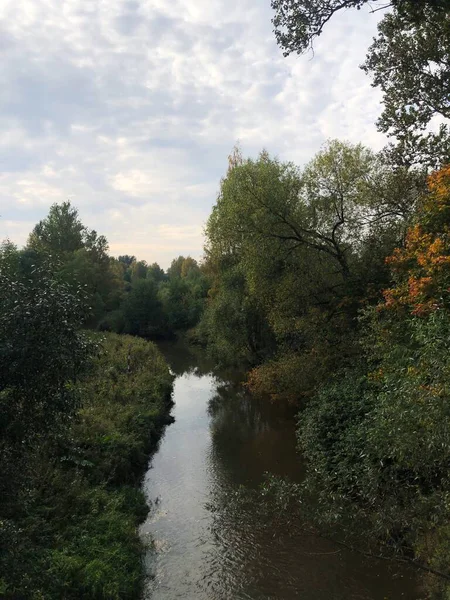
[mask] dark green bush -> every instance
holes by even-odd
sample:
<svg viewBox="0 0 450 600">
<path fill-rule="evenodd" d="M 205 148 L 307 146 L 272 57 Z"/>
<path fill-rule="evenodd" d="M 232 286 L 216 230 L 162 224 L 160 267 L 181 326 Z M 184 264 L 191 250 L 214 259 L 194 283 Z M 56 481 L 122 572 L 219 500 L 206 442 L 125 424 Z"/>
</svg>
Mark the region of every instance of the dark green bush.
<svg viewBox="0 0 450 600">
<path fill-rule="evenodd" d="M 154 448 L 164 426 L 170 419 L 172 377 L 162 356 L 154 345 L 141 339 L 113 334 L 92 334 L 101 349 L 89 372 L 76 387 L 81 399 L 81 407 L 70 428 L 53 443 L 42 445 L 32 458 L 32 473 L 17 499 L 14 510 L 8 519 L 3 519 L 0 528 L 0 570 L 4 577 L 0 581 L 0 594 L 7 599 L 72 599 L 119 600 L 139 597 L 142 581 L 141 557 L 142 547 L 136 529 L 147 513 L 145 498 L 138 486 L 150 453 Z"/>
</svg>

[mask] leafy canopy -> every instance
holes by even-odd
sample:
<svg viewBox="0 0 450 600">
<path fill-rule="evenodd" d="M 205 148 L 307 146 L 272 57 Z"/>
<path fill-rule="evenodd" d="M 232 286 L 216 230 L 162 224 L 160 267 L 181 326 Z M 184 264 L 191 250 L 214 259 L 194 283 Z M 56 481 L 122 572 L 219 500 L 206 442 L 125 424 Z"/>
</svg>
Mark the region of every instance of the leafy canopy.
<svg viewBox="0 0 450 600">
<path fill-rule="evenodd" d="M 271 0 L 275 13 L 273 20 L 277 41 L 285 55 L 295 52 L 302 53 L 312 46 L 314 40 L 337 12 L 352 8 L 360 9 L 366 3 L 375 10 L 389 8 L 393 10 L 385 15 L 378 26 L 378 36 L 370 47 L 363 69 L 373 77 L 373 85 L 380 88 L 384 97 L 384 110 L 377 124 L 379 130 L 397 139 L 397 146 L 391 147 L 391 160 L 400 165 L 424 164 L 436 169 L 450 160 L 450 133 L 446 121 L 450 116 L 450 0 L 393 0 L 389 5 L 382 0 L 279 0 Z"/>
<path fill-rule="evenodd" d="M 384 0 L 272 0 L 271 5 L 275 12 L 273 20 L 277 41 L 286 56 L 293 52 L 302 53 L 312 46 L 315 38 L 319 37 L 330 20 L 340 11 L 353 8 L 359 10 L 365 5 L 372 7 L 376 10 L 391 7 L 396 8 L 401 14 L 417 20 L 422 16 L 424 10 L 431 9 L 440 13 L 449 8 L 449 0 L 392 0 L 389 4 Z"/>
</svg>

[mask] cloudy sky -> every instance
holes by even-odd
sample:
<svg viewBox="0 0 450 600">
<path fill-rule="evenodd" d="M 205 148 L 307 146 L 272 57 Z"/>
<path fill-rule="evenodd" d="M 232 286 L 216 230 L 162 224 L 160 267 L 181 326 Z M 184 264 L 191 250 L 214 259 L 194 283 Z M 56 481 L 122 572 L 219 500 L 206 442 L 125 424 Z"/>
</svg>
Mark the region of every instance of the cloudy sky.
<svg viewBox="0 0 450 600">
<path fill-rule="evenodd" d="M 350 11 L 335 18 L 315 46 L 315 56 L 283 58 L 272 34 L 270 0 L 1 0 L 0 9 L 0 236 L 23 245 L 34 224 L 46 215 L 50 204 L 70 199 L 78 208 L 84 224 L 107 236 L 112 254 L 132 254 L 165 267 L 179 254 L 201 257 L 203 227 L 212 206 L 233 145 L 239 140 L 245 155 L 256 155 L 263 147 L 282 158 L 304 165 L 327 139 L 337 137 L 379 149 L 385 142 L 373 125 L 380 111 L 380 97 L 359 67 L 375 32 L 377 17 L 365 11 Z"/>
</svg>

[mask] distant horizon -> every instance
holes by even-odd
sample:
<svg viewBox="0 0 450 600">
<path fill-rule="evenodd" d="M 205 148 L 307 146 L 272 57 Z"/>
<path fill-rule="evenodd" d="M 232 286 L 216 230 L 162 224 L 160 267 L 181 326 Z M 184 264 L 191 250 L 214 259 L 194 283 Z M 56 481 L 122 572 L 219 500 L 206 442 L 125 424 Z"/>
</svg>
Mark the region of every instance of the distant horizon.
<svg viewBox="0 0 450 600">
<path fill-rule="evenodd" d="M 107 237 L 112 255 L 130 254 L 166 269 L 174 257 L 187 254 L 199 261 L 203 255 L 203 228 L 217 196 L 221 178 L 227 170 L 227 157 L 238 140 L 245 156 L 255 156 L 264 148 L 277 157 L 305 165 L 329 138 L 339 138 L 380 150 L 387 139 L 376 130 L 375 122 L 381 111 L 379 91 L 372 88 L 370 79 L 359 68 L 383 12 L 371 15 L 368 10 L 350 11 L 337 15 L 315 44 L 314 55 L 283 57 L 272 32 L 270 1 L 181 0 L 167 5 L 160 0 L 116 1 L 106 7 L 95 3 L 86 8 L 71 0 L 62 4 L 56 0 L 6 0 L 0 8 L 2 24 L 3 96 L 0 101 L 2 172 L 0 176 L 0 241 L 7 238 L 22 247 L 34 225 L 47 214 L 51 204 L 69 199 L 78 209 L 82 223 Z"/>
</svg>

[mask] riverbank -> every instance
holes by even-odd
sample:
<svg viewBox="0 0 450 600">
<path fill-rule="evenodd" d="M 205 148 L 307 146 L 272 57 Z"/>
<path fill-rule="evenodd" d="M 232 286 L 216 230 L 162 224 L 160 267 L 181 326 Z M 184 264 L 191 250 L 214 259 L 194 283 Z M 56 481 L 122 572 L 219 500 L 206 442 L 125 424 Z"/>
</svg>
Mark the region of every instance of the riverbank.
<svg viewBox="0 0 450 600">
<path fill-rule="evenodd" d="M 69 430 L 57 440 L 56 447 L 44 447 L 30 458 L 30 482 L 17 501 L 17 510 L 12 519 L 2 523 L 1 537 L 3 552 L 1 563 L 0 596 L 9 599 L 94 599 L 122 600 L 139 597 L 142 584 L 141 556 L 143 547 L 137 533 L 137 526 L 144 520 L 148 510 L 144 495 L 139 488 L 140 480 L 166 424 L 170 422 L 171 395 L 173 379 L 164 359 L 154 344 L 130 336 L 111 334 L 102 335 L 92 334 L 99 347 L 99 354 L 93 361 L 90 371 L 78 385 L 80 409 Z"/>
</svg>

